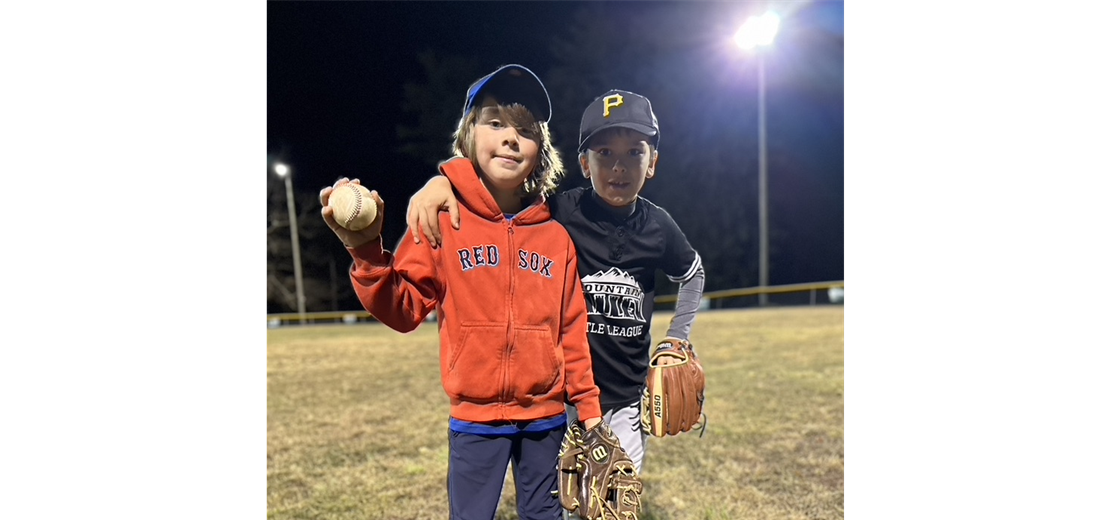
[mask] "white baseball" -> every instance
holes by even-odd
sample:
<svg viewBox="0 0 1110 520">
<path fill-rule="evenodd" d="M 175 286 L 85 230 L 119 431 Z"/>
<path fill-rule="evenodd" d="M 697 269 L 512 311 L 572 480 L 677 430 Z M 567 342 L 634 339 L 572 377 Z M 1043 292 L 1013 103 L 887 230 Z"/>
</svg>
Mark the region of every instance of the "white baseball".
<svg viewBox="0 0 1110 520">
<path fill-rule="evenodd" d="M 358 231 L 367 227 L 375 220 L 377 209 L 376 204 L 368 189 L 358 184 L 352 184 L 348 183 L 333 190 L 329 197 L 328 204 L 332 209 L 334 217 L 338 224 L 351 231 Z"/>
</svg>

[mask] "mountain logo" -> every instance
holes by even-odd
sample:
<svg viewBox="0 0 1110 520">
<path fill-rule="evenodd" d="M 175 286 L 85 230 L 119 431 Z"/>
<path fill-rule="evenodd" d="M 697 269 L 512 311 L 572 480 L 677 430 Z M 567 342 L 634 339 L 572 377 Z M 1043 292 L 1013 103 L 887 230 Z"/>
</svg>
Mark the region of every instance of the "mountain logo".
<svg viewBox="0 0 1110 520">
<path fill-rule="evenodd" d="M 646 322 L 643 313 L 643 302 L 644 294 L 642 288 L 632 276 L 616 267 L 613 267 L 606 271 L 599 271 L 582 279 L 583 287 L 587 299 L 588 315 L 599 315 L 612 319 L 634 320 L 641 322 Z"/>
</svg>

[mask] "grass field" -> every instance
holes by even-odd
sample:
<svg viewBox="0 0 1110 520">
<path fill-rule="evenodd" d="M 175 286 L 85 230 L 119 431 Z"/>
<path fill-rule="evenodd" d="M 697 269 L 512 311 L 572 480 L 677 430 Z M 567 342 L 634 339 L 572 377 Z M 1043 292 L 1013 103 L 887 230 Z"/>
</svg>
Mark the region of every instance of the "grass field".
<svg viewBox="0 0 1110 520">
<path fill-rule="evenodd" d="M 709 426 L 703 438 L 693 434 L 649 440 L 644 471 L 644 520 L 727 519 L 831 519 L 844 517 L 843 307 L 838 306 L 702 311 L 695 322 L 691 338 L 707 372 L 706 411 Z M 268 330 L 267 386 L 267 506 L 270 519 L 447 519 L 447 399 L 439 383 L 437 326 L 429 322 L 410 334 L 399 334 L 379 324 L 333 325 L 279 328 Z M 515 498 L 510 475 L 497 519 L 516 519 Z M 662 338 L 671 314 L 659 311 L 652 324 L 652 337 Z"/>
</svg>

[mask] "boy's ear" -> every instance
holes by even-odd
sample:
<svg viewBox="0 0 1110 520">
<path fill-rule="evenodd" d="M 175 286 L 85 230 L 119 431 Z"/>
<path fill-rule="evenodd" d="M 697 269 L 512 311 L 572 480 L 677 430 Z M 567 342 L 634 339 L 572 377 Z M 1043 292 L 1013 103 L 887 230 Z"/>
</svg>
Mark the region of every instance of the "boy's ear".
<svg viewBox="0 0 1110 520">
<path fill-rule="evenodd" d="M 586 154 L 580 153 L 578 158 L 583 175 L 586 179 L 590 178 L 589 168 L 588 164 L 588 160 Z"/>
<path fill-rule="evenodd" d="M 658 152 L 653 150 L 652 153 L 652 158 L 646 172 L 645 178 L 651 179 L 654 175 L 658 160 Z"/>
</svg>

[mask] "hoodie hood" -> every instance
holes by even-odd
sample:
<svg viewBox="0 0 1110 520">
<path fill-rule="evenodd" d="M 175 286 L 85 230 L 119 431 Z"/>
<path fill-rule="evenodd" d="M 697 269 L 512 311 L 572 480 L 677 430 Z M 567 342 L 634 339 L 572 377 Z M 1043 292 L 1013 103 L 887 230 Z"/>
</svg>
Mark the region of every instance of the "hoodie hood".
<svg viewBox="0 0 1110 520">
<path fill-rule="evenodd" d="M 505 219 L 504 215 L 488 190 L 481 181 L 470 160 L 463 157 L 457 157 L 440 163 L 439 169 L 449 180 L 456 191 L 459 201 L 479 217 L 491 221 L 500 221 Z M 550 210 L 542 193 L 529 205 L 521 209 L 514 218 L 514 222 L 518 224 L 534 224 L 546 221 L 551 219 Z"/>
</svg>

